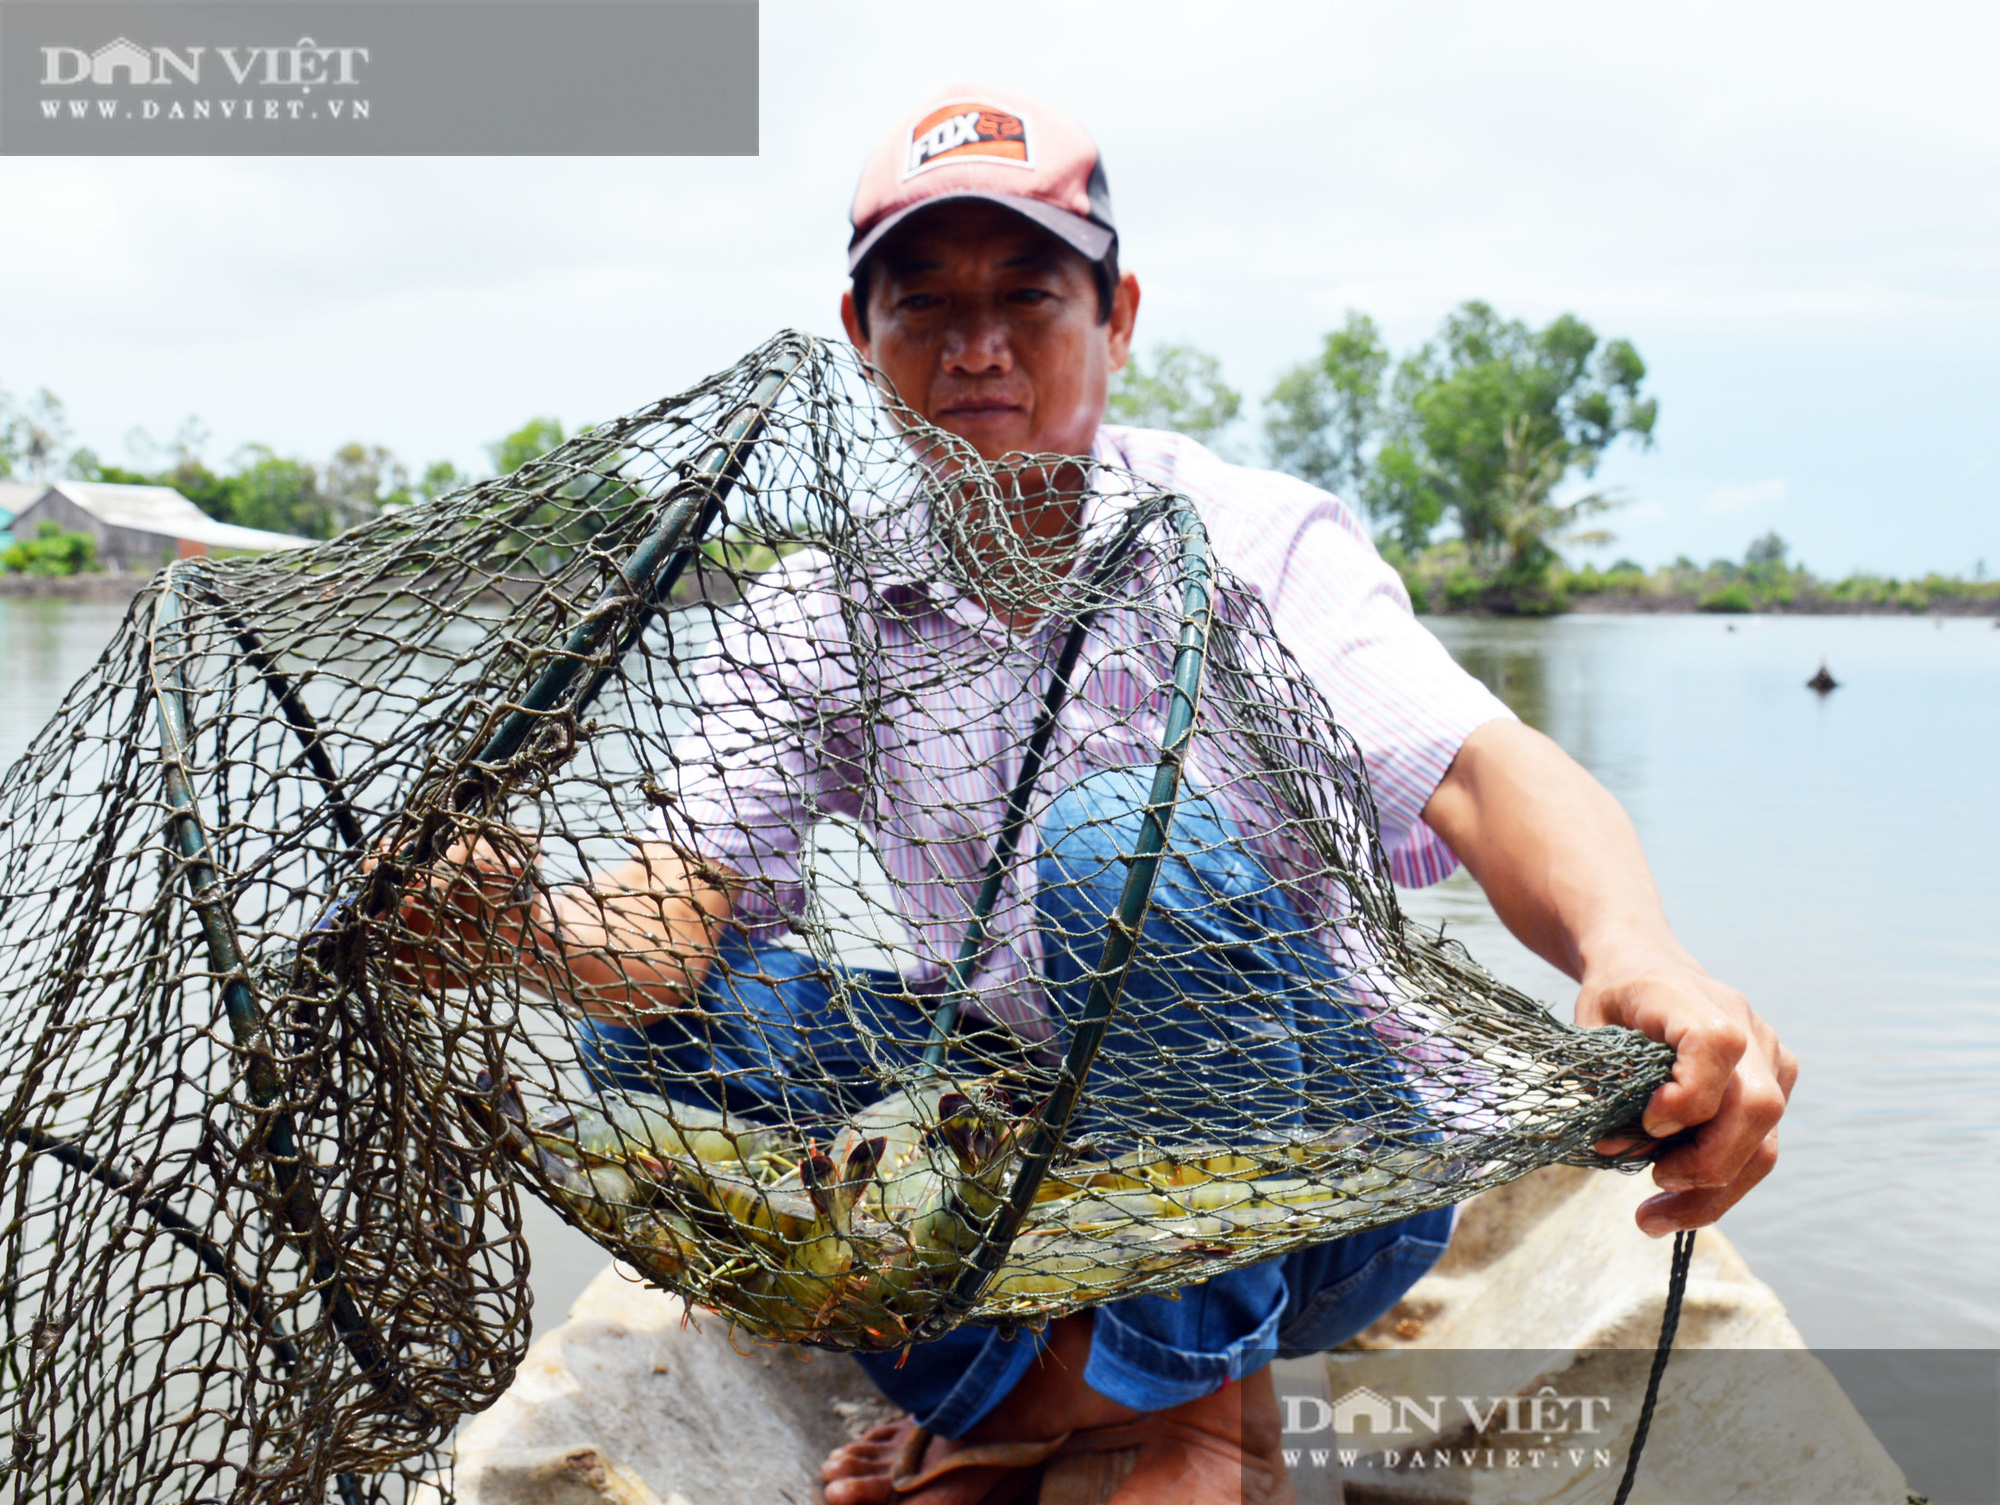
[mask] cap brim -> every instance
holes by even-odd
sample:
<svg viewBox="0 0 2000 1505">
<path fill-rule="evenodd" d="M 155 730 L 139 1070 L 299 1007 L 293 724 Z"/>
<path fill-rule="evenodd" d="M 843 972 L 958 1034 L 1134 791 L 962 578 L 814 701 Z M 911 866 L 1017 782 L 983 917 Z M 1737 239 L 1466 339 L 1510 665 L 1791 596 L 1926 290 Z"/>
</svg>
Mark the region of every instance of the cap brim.
<svg viewBox="0 0 2000 1505">
<path fill-rule="evenodd" d="M 964 191 L 935 195 L 890 213 L 849 244 L 849 270 L 850 276 L 886 235 L 912 216 L 952 201 L 979 200 L 993 203 L 1023 216 L 1063 241 L 1092 263 L 1102 260 L 1117 239 L 1114 231 L 1082 216 L 1037 199 L 994 192 Z"/>
</svg>

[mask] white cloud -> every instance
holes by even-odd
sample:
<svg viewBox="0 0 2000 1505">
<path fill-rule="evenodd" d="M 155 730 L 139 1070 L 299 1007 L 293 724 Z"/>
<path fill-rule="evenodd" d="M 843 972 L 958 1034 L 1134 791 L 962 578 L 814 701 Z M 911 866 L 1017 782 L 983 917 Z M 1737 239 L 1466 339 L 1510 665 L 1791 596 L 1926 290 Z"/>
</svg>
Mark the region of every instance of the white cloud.
<svg viewBox="0 0 2000 1505">
<path fill-rule="evenodd" d="M 1751 483 L 1718 487 L 1710 495 L 1708 505 L 1710 512 L 1729 513 L 1781 504 L 1786 498 L 1789 490 L 1789 482 L 1782 478 L 1771 478 Z"/>
</svg>

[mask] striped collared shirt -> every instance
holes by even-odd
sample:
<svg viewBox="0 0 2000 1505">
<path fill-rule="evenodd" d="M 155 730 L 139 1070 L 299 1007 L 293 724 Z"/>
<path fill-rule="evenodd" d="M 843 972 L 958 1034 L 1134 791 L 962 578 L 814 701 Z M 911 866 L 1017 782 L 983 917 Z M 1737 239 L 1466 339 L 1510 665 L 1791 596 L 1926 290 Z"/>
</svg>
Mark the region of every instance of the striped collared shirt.
<svg viewBox="0 0 2000 1505">
<path fill-rule="evenodd" d="M 917 988 L 936 983 L 957 953 L 1054 651 L 1054 626 L 999 653 L 1007 635 L 967 598 L 909 581 L 884 585 L 860 643 L 854 642 L 854 595 L 836 589 L 825 556 L 809 549 L 780 562 L 725 617 L 718 653 L 697 679 L 698 728 L 676 742 L 676 815 L 655 827 L 661 838 L 692 846 L 745 878 L 736 914 L 753 927 L 810 921 L 805 843 L 822 817 L 844 818 L 865 830 L 893 887 L 903 938 L 893 947 L 902 975 Z M 1410 887 L 1447 877 L 1457 861 L 1420 815 L 1468 734 L 1484 722 L 1511 714 L 1414 619 L 1404 587 L 1342 501 L 1290 476 L 1227 464 L 1198 443 L 1168 432 L 1104 426 L 1092 457 L 1189 498 L 1207 527 L 1213 559 L 1262 600 L 1277 634 L 1361 748 L 1392 877 Z M 1042 777 L 1037 804 L 1094 766 L 1150 766 L 1158 752 L 1157 675 L 1121 667 L 1145 657 L 1120 638 L 1115 615 L 1093 632 L 1064 716 L 1062 744 L 1091 752 L 1087 760 L 1059 753 Z M 993 917 L 975 989 L 982 1011 L 1032 1036 L 1048 1030 L 1039 994 L 1032 833 Z M 935 672 L 958 657 L 973 678 Z M 1199 759 L 1187 771 L 1196 788 L 1205 784 Z"/>
</svg>

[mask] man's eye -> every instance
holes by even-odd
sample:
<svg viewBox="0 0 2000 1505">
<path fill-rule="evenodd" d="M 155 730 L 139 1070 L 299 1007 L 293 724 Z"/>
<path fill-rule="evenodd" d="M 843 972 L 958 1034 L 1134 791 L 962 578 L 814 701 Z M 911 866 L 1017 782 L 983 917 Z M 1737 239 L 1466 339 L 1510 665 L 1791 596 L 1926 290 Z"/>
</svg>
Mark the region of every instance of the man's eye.
<svg viewBox="0 0 2000 1505">
<path fill-rule="evenodd" d="M 914 312 L 928 311 L 941 305 L 943 299 L 938 295 L 925 293 L 903 295 L 897 302 L 897 307 L 903 311 Z"/>
<path fill-rule="evenodd" d="M 1054 299 L 1054 293 L 1047 289 L 1030 287 L 1013 290 L 1009 295 L 1010 301 L 1023 304 L 1038 305 Z"/>
</svg>

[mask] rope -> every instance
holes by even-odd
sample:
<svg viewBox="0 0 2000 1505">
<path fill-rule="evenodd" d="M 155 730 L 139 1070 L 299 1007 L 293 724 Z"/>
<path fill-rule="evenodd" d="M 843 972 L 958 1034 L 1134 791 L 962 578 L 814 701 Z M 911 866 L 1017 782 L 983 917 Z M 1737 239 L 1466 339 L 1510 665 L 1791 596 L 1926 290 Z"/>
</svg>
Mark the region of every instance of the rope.
<svg viewBox="0 0 2000 1505">
<path fill-rule="evenodd" d="M 1643 1403 L 1628 1456 L 1627 1466 L 1612 1505 L 1624 1505 L 1630 1494 L 1650 1428 L 1679 1321 L 1695 1243 L 1695 1230 L 1685 1230 L 1676 1234 L 1660 1336 L 1656 1347 Z"/>
</svg>

